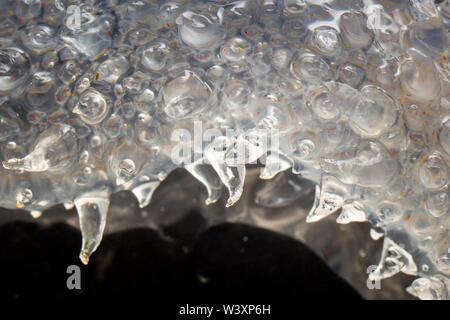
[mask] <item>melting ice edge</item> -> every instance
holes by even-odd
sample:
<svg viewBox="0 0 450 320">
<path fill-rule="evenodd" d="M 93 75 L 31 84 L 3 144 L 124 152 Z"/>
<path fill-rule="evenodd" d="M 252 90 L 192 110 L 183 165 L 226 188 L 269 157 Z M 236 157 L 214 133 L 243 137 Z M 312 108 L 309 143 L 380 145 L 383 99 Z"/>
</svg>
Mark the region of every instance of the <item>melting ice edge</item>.
<svg viewBox="0 0 450 320">
<path fill-rule="evenodd" d="M 60 203 L 77 209 L 83 239 L 80 258 L 84 264 L 99 245 L 105 227 L 110 194 L 122 190 L 131 190 L 142 208 L 149 204 L 155 188 L 177 167 L 183 167 L 207 187 L 207 204 L 218 201 L 224 185 L 229 193 L 228 206 L 232 206 L 242 194 L 247 164 L 264 159 L 260 177 L 269 180 L 282 171 L 291 170 L 316 184 L 314 204 L 307 218 L 308 222 L 318 221 L 342 209 L 336 222 L 370 221 L 374 238 L 385 236 L 381 260 L 371 279 L 383 279 L 401 272 L 419 276 L 406 291 L 423 299 L 450 299 L 450 199 L 449 188 L 450 128 L 449 61 L 450 0 L 436 5 L 430 0 L 373 0 L 158 1 L 0 0 L 0 150 L 2 161 L 0 172 L 0 206 L 7 208 L 23 208 L 38 218 L 45 209 Z M 199 142 L 190 140 L 199 129 L 215 133 Z M 194 154 L 174 151 L 193 150 Z"/>
</svg>

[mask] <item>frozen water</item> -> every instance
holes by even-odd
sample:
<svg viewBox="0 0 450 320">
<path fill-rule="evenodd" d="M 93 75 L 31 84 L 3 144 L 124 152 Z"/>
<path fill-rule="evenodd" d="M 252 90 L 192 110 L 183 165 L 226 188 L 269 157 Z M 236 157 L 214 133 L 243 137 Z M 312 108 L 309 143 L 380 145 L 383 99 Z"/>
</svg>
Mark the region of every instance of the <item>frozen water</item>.
<svg viewBox="0 0 450 320">
<path fill-rule="evenodd" d="M 207 188 L 207 205 L 219 201 L 222 194 L 228 195 L 226 206 L 234 208 L 229 220 L 242 216 L 238 201 L 244 193 L 247 165 L 260 161 L 262 179 L 275 179 L 255 194 L 255 204 L 272 209 L 271 214 L 258 215 L 258 209 L 248 218 L 255 224 L 296 234 L 301 218 L 311 223 L 338 213 L 337 222 L 341 224 L 366 221 L 372 223 L 371 237 L 384 239 L 381 260 L 369 279 L 380 280 L 401 272 L 418 277 L 406 291 L 423 299 L 450 299 L 449 234 L 450 88 L 449 57 L 450 1 L 441 1 L 437 6 L 432 0 L 379 1 L 303 0 L 257 1 L 207 1 L 47 0 L 0 0 L 0 151 L 2 163 L 0 170 L 0 206 L 8 208 L 23 208 L 36 217 L 52 206 L 62 203 L 68 208 L 76 206 L 83 238 L 80 258 L 85 264 L 99 245 L 106 226 L 110 194 L 127 189 L 135 195 L 141 207 L 147 206 L 160 183 L 176 168 L 183 167 Z M 294 216 L 282 209 L 309 195 L 309 190 L 315 190 L 314 204 L 307 215 L 304 207 Z M 293 173 L 289 178 L 278 173 L 289 170 Z"/>
</svg>

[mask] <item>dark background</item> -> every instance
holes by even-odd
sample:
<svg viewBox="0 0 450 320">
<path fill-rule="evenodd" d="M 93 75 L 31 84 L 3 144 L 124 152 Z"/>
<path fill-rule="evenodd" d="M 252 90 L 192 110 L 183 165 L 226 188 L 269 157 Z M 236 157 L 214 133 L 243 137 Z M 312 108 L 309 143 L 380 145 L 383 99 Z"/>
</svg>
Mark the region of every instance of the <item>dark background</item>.
<svg viewBox="0 0 450 320">
<path fill-rule="evenodd" d="M 298 303 L 304 300 L 356 300 L 361 298 L 355 290 L 333 273 L 317 255 L 301 243 L 282 235 L 262 229 L 239 224 L 222 224 L 198 234 L 196 224 L 201 223 L 198 212 L 190 212 L 184 220 L 167 228 L 166 232 L 178 241 L 163 240 L 155 231 L 148 229 L 137 229 L 105 235 L 99 250 L 92 256 L 89 266 L 83 266 L 75 253 L 79 251 L 81 239 L 80 231 L 61 223 L 47 227 L 27 222 L 11 222 L 0 227 L 0 266 L 1 282 L 0 301 L 45 299 L 50 300 L 89 300 L 117 298 L 128 299 L 145 299 L 150 303 L 160 306 L 168 305 L 173 309 L 188 303 L 199 305 L 203 303 L 272 304 L 290 305 L 294 300 Z M 81 266 L 82 290 L 67 290 L 67 267 L 73 264 Z M 244 241 L 249 238 L 253 241 Z"/>
</svg>

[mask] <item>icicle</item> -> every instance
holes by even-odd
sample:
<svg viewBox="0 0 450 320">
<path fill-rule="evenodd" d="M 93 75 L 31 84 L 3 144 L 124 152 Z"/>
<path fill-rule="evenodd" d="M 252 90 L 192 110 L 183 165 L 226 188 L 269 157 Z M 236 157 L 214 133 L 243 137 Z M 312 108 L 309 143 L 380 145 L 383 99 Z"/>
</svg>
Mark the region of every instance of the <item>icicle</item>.
<svg viewBox="0 0 450 320">
<path fill-rule="evenodd" d="M 239 200 L 242 194 L 246 171 L 245 163 L 241 163 L 239 158 L 236 159 L 232 153 L 238 151 L 240 146 L 232 145 L 232 139 L 225 137 L 220 137 L 215 139 L 213 143 L 208 146 L 205 153 L 208 160 L 229 192 L 229 198 L 225 207 L 229 207 Z"/>
<path fill-rule="evenodd" d="M 142 208 L 146 207 L 150 202 L 154 192 L 159 185 L 161 181 L 151 181 L 144 183 L 135 187 L 131 190 L 132 192 L 136 197 L 139 203 L 139 207 Z"/>
<path fill-rule="evenodd" d="M 411 255 L 405 249 L 401 247 L 389 238 L 385 238 L 383 245 L 382 254 L 379 265 L 377 267 L 373 272 L 369 274 L 369 279 L 373 281 L 385 279 L 390 277 L 400 272 L 400 271 L 407 274 L 413 275 L 417 274 L 418 269 Z"/>
<path fill-rule="evenodd" d="M 449 299 L 448 291 L 446 293 L 445 285 L 442 280 L 437 277 L 420 277 L 422 278 L 415 279 L 410 286 L 406 289 L 408 293 L 419 298 L 423 300 L 442 300 Z"/>
<path fill-rule="evenodd" d="M 315 200 L 315 205 L 317 201 L 317 205 L 312 208 L 307 217 L 306 222 L 314 222 L 322 219 L 334 213 L 339 210 L 342 206 L 344 202 L 349 195 L 348 190 L 348 186 L 344 184 L 334 177 L 329 175 L 325 175 L 321 177 L 320 190 L 320 195 L 316 191 Z"/>
<path fill-rule="evenodd" d="M 342 211 L 341 213 L 336 220 L 337 223 L 343 224 L 347 224 L 351 222 L 362 222 L 367 221 L 366 216 L 364 209 L 364 207 L 360 202 L 356 201 L 352 201 L 348 203 L 343 204 Z"/>
<path fill-rule="evenodd" d="M 306 219 L 306 222 L 309 223 L 317 221 L 321 219 L 320 217 L 316 217 L 314 213 L 319 204 L 320 198 L 320 187 L 321 186 L 317 185 L 315 187 L 315 194 L 314 201 L 309 213 Z"/>
<path fill-rule="evenodd" d="M 208 193 L 208 197 L 205 201 L 206 205 L 208 205 L 217 202 L 221 195 L 222 191 L 222 185 L 216 174 L 211 166 L 199 163 L 195 163 L 186 165 L 185 169 L 189 172 L 199 181 L 206 187 Z"/>
<path fill-rule="evenodd" d="M 82 246 L 79 258 L 83 264 L 88 264 L 90 256 L 97 248 L 101 241 L 104 231 L 109 203 L 110 190 L 106 189 L 102 191 L 95 191 L 86 193 L 75 199 L 74 202 L 77 209 L 82 236 Z"/>
<path fill-rule="evenodd" d="M 70 210 L 76 205 L 71 201 L 66 201 L 68 202 L 64 202 L 64 207 L 66 210 Z"/>
<path fill-rule="evenodd" d="M 226 207 L 229 207 L 239 200 L 242 194 L 246 171 L 245 165 L 234 167 L 229 167 L 224 164 L 216 163 L 212 165 L 219 176 L 222 182 L 227 188 L 229 192 L 229 199 L 227 200 Z"/>
<path fill-rule="evenodd" d="M 266 157 L 265 162 L 265 167 L 261 170 L 260 177 L 262 179 L 271 179 L 279 173 L 291 168 L 292 164 L 290 160 L 282 154 L 275 151 L 270 151 L 270 154 Z"/>
<path fill-rule="evenodd" d="M 384 233 L 380 232 L 379 231 L 374 229 L 375 228 L 371 228 L 370 231 L 370 236 L 373 240 L 377 240 L 384 236 Z"/>
</svg>

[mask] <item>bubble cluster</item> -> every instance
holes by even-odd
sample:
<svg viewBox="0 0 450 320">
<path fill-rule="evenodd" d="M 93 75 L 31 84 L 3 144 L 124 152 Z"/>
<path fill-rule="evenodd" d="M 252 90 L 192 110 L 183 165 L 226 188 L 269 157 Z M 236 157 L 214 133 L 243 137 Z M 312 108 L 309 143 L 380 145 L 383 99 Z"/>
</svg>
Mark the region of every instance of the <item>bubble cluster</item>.
<svg viewBox="0 0 450 320">
<path fill-rule="evenodd" d="M 449 187 L 450 141 L 449 1 L 413 0 L 390 1 L 364 0 L 353 1 L 339 0 L 222 1 L 92 0 L 0 0 L 0 153 L 3 161 L 0 170 L 0 206 L 8 208 L 22 208 L 37 217 L 49 207 L 62 203 L 68 208 L 77 207 L 83 239 L 80 257 L 85 264 L 99 245 L 106 223 L 110 194 L 129 189 L 136 197 L 141 207 L 148 205 L 156 188 L 176 167 L 183 167 L 207 187 L 207 204 L 218 202 L 223 185 L 229 192 L 228 206 L 235 204 L 242 195 L 247 164 L 261 162 L 261 179 L 271 179 L 281 172 L 289 170 L 316 185 L 315 200 L 306 221 L 314 222 L 338 212 L 337 223 L 368 221 L 373 225 L 373 238 L 385 237 L 380 264 L 368 278 L 378 281 L 400 272 L 419 276 L 406 291 L 423 299 L 450 299 L 450 293 L 450 200 Z M 268 200 L 259 195 L 255 201 L 259 206 L 273 206 L 293 196 L 275 199 L 273 194 Z M 291 223 L 294 229 L 296 217 L 272 216 L 269 224 L 275 226 Z M 303 189 L 292 184 L 284 189 L 300 195 Z M 254 221 L 268 225 L 262 216 Z"/>
</svg>

